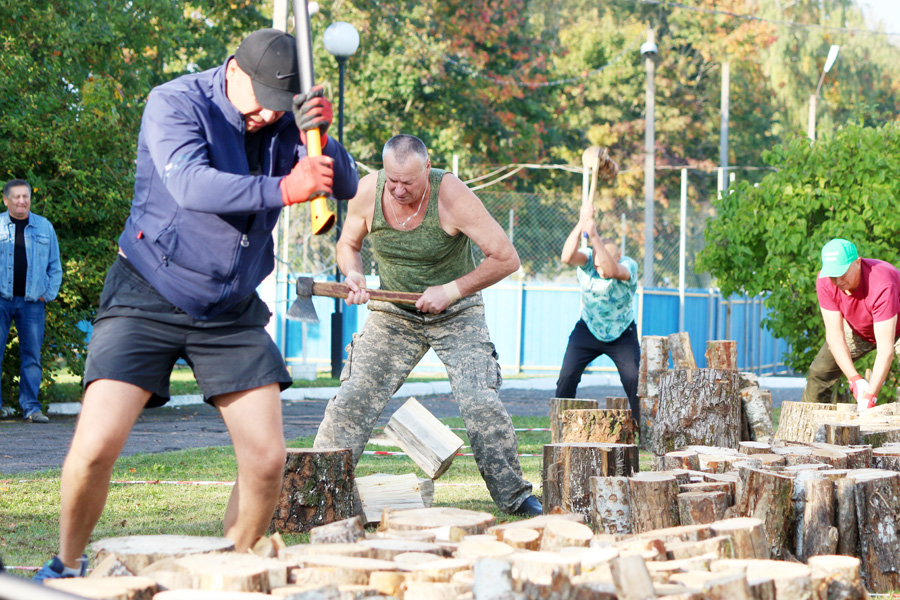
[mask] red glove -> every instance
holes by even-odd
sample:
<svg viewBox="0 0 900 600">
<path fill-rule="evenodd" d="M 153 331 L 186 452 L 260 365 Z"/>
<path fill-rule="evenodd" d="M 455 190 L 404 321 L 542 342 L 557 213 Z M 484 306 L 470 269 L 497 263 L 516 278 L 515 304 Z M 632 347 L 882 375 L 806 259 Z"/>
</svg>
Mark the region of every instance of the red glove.
<svg viewBox="0 0 900 600">
<path fill-rule="evenodd" d="M 301 142 L 306 146 L 306 131 L 319 127 L 322 148 L 324 148 L 327 142 L 326 132 L 333 120 L 333 109 L 331 104 L 324 96 L 324 92 L 321 86 L 315 86 L 308 93 L 295 95 L 292 104 L 292 108 L 297 126 L 300 131 Z"/>
<path fill-rule="evenodd" d="M 324 155 L 315 157 L 304 156 L 294 167 L 290 174 L 282 179 L 280 185 L 283 202 L 286 206 L 307 201 L 319 196 L 326 196 L 332 194 L 333 176 L 333 158 Z"/>
<path fill-rule="evenodd" d="M 870 393 L 866 392 L 863 396 L 863 400 L 865 404 L 867 409 L 874 408 L 876 406 L 877 398 Z"/>
<path fill-rule="evenodd" d="M 856 399 L 858 395 L 857 392 L 857 382 L 864 379 L 858 374 L 850 378 L 849 383 L 850 385 L 851 395 Z"/>
</svg>

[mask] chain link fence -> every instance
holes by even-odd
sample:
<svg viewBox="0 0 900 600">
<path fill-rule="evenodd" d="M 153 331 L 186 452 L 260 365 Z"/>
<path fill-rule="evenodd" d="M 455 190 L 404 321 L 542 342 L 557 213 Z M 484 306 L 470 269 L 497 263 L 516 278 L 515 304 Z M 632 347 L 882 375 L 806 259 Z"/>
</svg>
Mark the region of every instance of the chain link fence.
<svg viewBox="0 0 900 600">
<path fill-rule="evenodd" d="M 506 232 L 518 251 L 522 265 L 519 277 L 526 281 L 556 283 L 573 283 L 576 271 L 560 262 L 559 257 L 564 241 L 577 222 L 582 196 L 582 174 L 580 168 L 533 165 L 512 165 L 508 167 L 473 168 L 459 173 L 476 191 L 490 213 Z M 683 249 L 681 239 L 681 168 L 657 168 L 655 179 L 653 287 L 678 288 L 681 255 L 685 258 L 685 288 L 709 288 L 712 282 L 709 275 L 694 269 L 697 254 L 704 246 L 705 221 L 715 216 L 711 203 L 718 191 L 717 172 L 688 168 L 688 194 L 684 211 L 685 231 Z M 594 202 L 600 234 L 624 245 L 624 254 L 638 262 L 640 282 L 644 282 L 645 220 L 642 185 L 637 191 L 638 195 L 615 193 L 619 190 L 603 189 Z M 334 231 L 322 236 L 313 236 L 307 206 L 293 206 L 282 222 L 289 230 L 283 241 L 281 258 L 290 273 L 334 274 L 336 237 Z M 493 186 L 474 175 L 486 171 L 501 172 L 505 168 L 519 171 Z M 378 266 L 367 241 L 362 250 L 363 265 L 367 274 L 378 275 Z M 643 173 L 637 168 L 619 175 L 643 182 Z M 757 170 L 734 170 L 738 173 L 758 180 L 763 174 Z M 476 247 L 476 261 L 483 257 Z"/>
</svg>

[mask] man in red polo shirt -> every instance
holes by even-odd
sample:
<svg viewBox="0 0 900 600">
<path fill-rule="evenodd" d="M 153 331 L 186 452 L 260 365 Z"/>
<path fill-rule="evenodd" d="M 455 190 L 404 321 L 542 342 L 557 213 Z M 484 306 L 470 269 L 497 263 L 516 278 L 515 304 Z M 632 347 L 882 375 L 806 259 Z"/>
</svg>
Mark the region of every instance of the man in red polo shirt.
<svg viewBox="0 0 900 600">
<path fill-rule="evenodd" d="M 900 358 L 900 323 L 897 318 L 900 311 L 900 271 L 890 263 L 874 259 L 860 258 L 854 244 L 844 239 L 833 239 L 822 248 L 822 268 L 817 279 L 817 295 L 826 330 L 826 341 L 810 366 L 802 401 L 831 403 L 832 389 L 843 374 L 847 377 L 860 412 L 874 406 L 879 391 L 887 378 L 894 353 Z M 876 357 L 869 382 L 862 378 L 854 367 L 854 361 L 872 351 L 876 349 Z"/>
</svg>

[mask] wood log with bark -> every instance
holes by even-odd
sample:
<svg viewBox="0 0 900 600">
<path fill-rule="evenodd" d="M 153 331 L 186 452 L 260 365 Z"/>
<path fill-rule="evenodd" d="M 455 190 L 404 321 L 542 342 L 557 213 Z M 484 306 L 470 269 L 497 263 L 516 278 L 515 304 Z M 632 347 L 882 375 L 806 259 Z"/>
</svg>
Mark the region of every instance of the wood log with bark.
<svg viewBox="0 0 900 600">
<path fill-rule="evenodd" d="M 861 568 L 867 587 L 870 591 L 883 593 L 900 588 L 900 567 L 896 558 L 900 555 L 900 477 L 897 473 L 875 470 L 853 473 L 854 489 L 859 537 Z"/>
<path fill-rule="evenodd" d="M 607 396 L 605 399 L 605 408 L 611 410 L 630 410 L 629 402 L 627 397 L 617 397 Z"/>
<path fill-rule="evenodd" d="M 737 448 L 739 440 L 737 432 L 740 418 L 740 400 L 737 392 L 739 381 L 737 372 L 728 370 L 698 369 L 692 370 L 671 371 L 662 375 L 660 382 L 659 405 L 653 432 L 652 451 L 658 457 L 694 444 Z"/>
<path fill-rule="evenodd" d="M 401 510 L 426 508 L 422 495 L 419 478 L 413 473 L 408 473 L 403 475 L 377 474 L 357 478 L 355 482 L 362 509 L 362 515 L 366 523 L 376 523 L 381 520 L 384 509 L 388 508 Z"/>
<path fill-rule="evenodd" d="M 732 370 L 737 370 L 737 342 L 733 340 L 709 340 L 707 343 L 707 349 L 705 354 L 706 362 L 707 369 Z"/>
<path fill-rule="evenodd" d="M 637 475 L 628 479 L 629 488 L 628 493 L 632 518 L 632 528 L 637 533 L 651 530 L 676 526 L 680 525 L 679 519 L 677 498 L 678 494 L 678 483 L 675 476 L 650 472 Z"/>
<path fill-rule="evenodd" d="M 590 477 L 591 501 L 591 516 L 590 521 L 597 532 L 609 534 L 632 534 L 632 518 L 630 505 L 628 477 Z"/>
<path fill-rule="evenodd" d="M 672 361 L 673 368 L 677 370 L 682 369 L 696 369 L 697 367 L 690 341 L 690 337 L 688 332 L 679 332 L 667 335 L 667 342 Z"/>
<path fill-rule="evenodd" d="M 753 386 L 740 389 L 739 394 L 741 399 L 743 414 L 745 415 L 748 427 L 750 441 L 768 441 L 774 436 L 774 432 L 771 405 L 763 396 L 758 387 Z"/>
<path fill-rule="evenodd" d="M 639 396 L 648 396 L 653 397 L 657 396 L 657 388 L 660 375 L 667 370 L 669 361 L 668 340 L 665 336 L 643 336 L 641 342 L 641 355 L 639 369 L 638 388 L 637 392 Z"/>
<path fill-rule="evenodd" d="M 573 410 L 563 411 L 560 421 L 560 442 L 565 443 L 577 442 L 588 443 L 611 443 L 634 444 L 634 429 L 630 410 L 592 409 L 585 409 Z"/>
<path fill-rule="evenodd" d="M 315 527 L 350 518 L 353 514 L 354 469 L 351 449 L 324 449 L 288 448 L 281 493 L 269 528 L 269 532 L 305 532 Z"/>
<path fill-rule="evenodd" d="M 778 559 L 788 556 L 792 551 L 791 532 L 794 519 L 792 498 L 793 492 L 793 478 L 772 472 L 742 466 L 739 470 L 741 481 L 735 503 L 733 514 L 739 517 L 756 517 L 764 523 L 766 536 L 772 557 Z"/>
<path fill-rule="evenodd" d="M 132 573 L 138 573 L 151 564 L 166 558 L 187 556 L 197 554 L 230 552 L 234 550 L 234 543 L 230 540 L 220 537 L 185 536 L 177 535 L 137 535 L 101 539 L 90 544 L 95 564 L 101 562 L 108 556 L 113 556 Z"/>
<path fill-rule="evenodd" d="M 47 579 L 44 583 L 47 587 L 67 593 L 66 597 L 88 598 L 102 600 L 152 600 L 159 593 L 159 588 L 156 582 L 146 577 L 127 576 L 120 577 Z M 35 597 L 38 596 L 39 587 L 35 592 Z M 19 598 L 25 598 L 28 596 L 15 596 Z"/>
<path fill-rule="evenodd" d="M 562 416 L 565 411 L 570 410 L 583 410 L 598 409 L 598 400 L 587 399 L 550 398 L 550 423 L 551 443 L 559 443 L 562 439 Z"/>
<path fill-rule="evenodd" d="M 726 510 L 729 506 L 729 495 L 724 492 L 680 492 L 677 497 L 680 524 L 684 525 L 712 523 L 723 519 Z"/>
<path fill-rule="evenodd" d="M 544 445 L 543 454 L 542 486 L 544 511 L 548 512 L 555 507 L 583 515 L 586 519 L 590 519 L 591 502 L 590 477 L 628 476 L 639 470 L 639 458 L 637 446 L 627 444 L 611 444 L 561 443 Z"/>
</svg>

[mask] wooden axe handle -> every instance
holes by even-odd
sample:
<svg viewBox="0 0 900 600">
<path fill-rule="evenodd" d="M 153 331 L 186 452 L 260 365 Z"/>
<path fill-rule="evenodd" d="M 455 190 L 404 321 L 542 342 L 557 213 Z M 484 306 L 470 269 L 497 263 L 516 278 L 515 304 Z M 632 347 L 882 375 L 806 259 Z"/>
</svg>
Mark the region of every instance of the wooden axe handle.
<svg viewBox="0 0 900 600">
<path fill-rule="evenodd" d="M 415 304 L 421 296 L 421 294 L 373 289 L 368 290 L 371 300 L 385 301 L 396 303 L 400 303 Z M 313 295 L 344 299 L 348 296 L 349 288 L 346 284 L 334 282 L 314 282 L 312 288 Z"/>
</svg>

